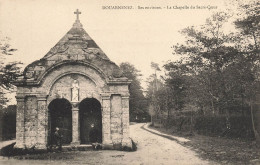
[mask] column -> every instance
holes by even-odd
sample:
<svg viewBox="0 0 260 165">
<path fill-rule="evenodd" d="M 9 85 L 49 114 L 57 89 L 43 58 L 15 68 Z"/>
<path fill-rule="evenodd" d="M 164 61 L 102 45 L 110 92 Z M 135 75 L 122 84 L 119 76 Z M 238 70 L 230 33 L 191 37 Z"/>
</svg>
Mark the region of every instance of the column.
<svg viewBox="0 0 260 165">
<path fill-rule="evenodd" d="M 113 146 L 111 138 L 111 131 L 110 126 L 111 122 L 110 121 L 111 117 L 110 110 L 111 112 L 110 105 L 111 107 L 110 99 L 111 95 L 109 94 L 101 94 L 102 100 L 102 138 L 103 148 L 106 149 L 111 149 Z"/>
<path fill-rule="evenodd" d="M 48 118 L 47 101 L 47 95 L 40 95 L 42 96 L 37 96 L 37 130 L 37 141 L 36 148 L 39 149 L 46 149 L 47 145 L 48 125 L 47 120 L 48 122 Z"/>
<path fill-rule="evenodd" d="M 129 94 L 125 95 L 122 95 L 122 128 L 123 132 L 122 130 L 123 135 L 122 140 L 122 146 L 132 147 L 132 143 L 130 138 L 129 135 Z"/>
<path fill-rule="evenodd" d="M 15 148 L 22 148 L 26 147 L 24 146 L 25 138 L 24 140 L 25 136 L 25 130 L 24 125 L 25 127 L 24 121 L 25 123 L 24 118 L 25 102 L 25 97 L 23 96 L 16 96 L 17 104 L 16 121 L 16 141 Z"/>
<path fill-rule="evenodd" d="M 72 140 L 71 144 L 74 145 L 78 145 L 80 144 L 79 137 L 79 113 L 78 102 L 72 102 Z"/>
<path fill-rule="evenodd" d="M 47 143 L 47 145 L 51 145 L 52 139 L 51 135 L 52 137 L 52 129 L 51 131 L 52 126 L 51 123 L 52 125 L 51 120 L 51 112 L 49 108 L 47 108 L 47 113 L 46 111 L 47 115 L 47 122 L 46 120 L 47 124 L 47 128 L 46 132 L 47 138 L 46 136 L 47 141 L 46 139 Z"/>
</svg>

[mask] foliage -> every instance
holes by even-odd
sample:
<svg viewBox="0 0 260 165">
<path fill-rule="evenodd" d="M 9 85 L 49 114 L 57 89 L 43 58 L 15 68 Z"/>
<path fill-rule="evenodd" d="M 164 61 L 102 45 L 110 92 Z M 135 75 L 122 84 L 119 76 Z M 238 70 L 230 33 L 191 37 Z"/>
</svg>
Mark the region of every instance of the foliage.
<svg viewBox="0 0 260 165">
<path fill-rule="evenodd" d="M 252 1 L 248 4 L 241 4 L 240 7 L 241 12 L 240 17 L 240 18 L 235 21 L 236 28 L 240 29 L 240 32 L 242 32 L 241 36 L 248 37 L 249 37 L 254 40 L 254 45 L 256 50 L 257 49 L 259 48 L 259 44 L 260 26 L 259 27 L 260 19 L 260 9 L 259 11 L 260 2 L 255 0 L 253 1 Z"/>
<path fill-rule="evenodd" d="M 173 105 L 170 107 L 176 111 L 182 110 L 186 107 L 192 104 L 196 109 L 204 113 L 223 113 L 227 115 L 231 113 L 238 113 L 235 111 L 241 111 L 245 110 L 253 96 L 251 90 L 255 88 L 257 77 L 257 66 L 258 58 L 252 58 L 252 53 L 255 55 L 256 50 L 250 50 L 251 46 L 246 45 L 242 48 L 236 46 L 241 42 L 241 37 L 234 34 L 225 34 L 223 30 L 224 23 L 227 22 L 230 16 L 226 13 L 221 12 L 215 14 L 211 17 L 207 19 L 204 25 L 197 27 L 188 27 L 180 32 L 188 38 L 184 44 L 178 44 L 173 46 L 174 54 L 182 55 L 181 60 L 167 63 L 163 66 L 166 72 L 164 79 L 165 87 L 171 96 Z M 244 31 L 244 22 L 240 20 L 235 22 L 238 27 Z M 249 35 L 249 31 L 244 33 Z M 258 49 L 256 45 L 254 49 Z M 251 29 L 250 34 L 253 33 Z M 246 46 L 247 48 L 245 53 Z"/>
<path fill-rule="evenodd" d="M 0 124 L 2 132 L 2 140 L 8 140 L 13 139 L 15 138 L 16 128 L 16 105 L 9 105 L 9 106 L 5 108 L 1 107 L 0 116 Z"/>
<path fill-rule="evenodd" d="M 149 118 L 147 110 L 147 101 L 143 94 L 142 88 L 140 83 L 140 79 L 139 79 L 141 75 L 139 70 L 138 70 L 131 64 L 126 62 L 120 64 L 120 69 L 122 70 L 123 74 L 123 76 L 127 77 L 128 79 L 132 81 L 129 88 L 130 95 L 129 104 L 130 117 L 130 121 L 142 121 L 144 117 L 147 120 Z"/>
<path fill-rule="evenodd" d="M 21 74 L 21 68 L 19 65 L 23 63 L 19 62 L 14 62 L 4 63 L 5 59 L 5 56 L 12 55 L 18 49 L 11 48 L 10 43 L 9 45 L 10 40 L 11 39 L 7 37 L 3 37 L 1 33 L 0 36 L 0 78 L 0 104 L 2 105 L 6 104 L 7 100 L 4 95 L 7 92 L 13 91 L 14 87 L 12 84 L 12 81 L 16 80 Z"/>
<path fill-rule="evenodd" d="M 18 50 L 10 47 L 12 46 L 9 44 L 10 40 L 10 38 L 8 37 L 3 37 L 2 33 L 0 31 L 0 37 L 1 35 L 0 42 L 0 50 L 1 56 L 4 55 L 13 55 L 14 52 Z"/>
<path fill-rule="evenodd" d="M 215 13 L 209 17 L 203 25 L 194 27 L 195 26 L 187 27 L 180 32 L 186 37 L 186 41 L 172 46 L 173 54 L 181 56 L 180 60 L 167 62 L 164 66 L 165 75 L 161 79 L 161 87 L 149 96 L 156 96 L 154 103 L 161 108 L 159 112 L 156 112 L 155 116 L 167 112 L 167 120 L 161 116 L 162 121 L 167 121 L 169 126 L 172 116 L 178 112 L 194 113 L 195 116 L 190 115 L 190 123 L 194 123 L 198 114 L 206 116 L 205 120 L 209 119 L 212 125 L 201 120 L 201 125 L 198 124 L 200 128 L 195 128 L 198 130 L 204 126 L 209 128 L 208 132 L 212 132 L 211 129 L 217 131 L 220 129 L 215 127 L 219 121 L 219 125 L 222 129 L 221 123 L 226 127 L 227 123 L 218 120 L 216 116 L 224 116 L 224 118 L 229 120 L 232 115 L 242 116 L 247 115 L 252 105 L 252 101 L 259 90 L 257 86 L 260 77 L 259 56 L 259 19 L 259 7 L 260 3 L 257 1 L 253 1 L 249 4 L 242 4 L 240 7 L 241 12 L 238 17 L 233 23 L 235 31 L 231 32 L 225 31 L 225 26 L 229 21 L 233 14 L 222 12 Z M 154 85 L 149 85 L 148 90 L 152 91 Z M 234 120 L 234 124 L 238 124 L 240 120 Z M 181 120 L 180 128 L 185 120 Z M 251 122 L 247 127 L 253 127 Z M 157 71 L 157 67 L 151 66 Z M 153 80 L 148 83 L 152 84 Z"/>
<path fill-rule="evenodd" d="M 21 69 L 18 65 L 18 64 L 22 64 L 17 62 L 12 62 L 7 64 L 2 67 L 0 67 L 0 87 L 5 88 L 3 89 L 8 89 L 13 88 L 12 83 L 12 81 L 16 80 L 21 74 L 20 68 Z"/>
<path fill-rule="evenodd" d="M 222 115 L 218 116 L 202 115 L 196 115 L 193 119 L 193 123 L 191 123 L 191 117 L 190 112 L 189 114 L 183 115 L 179 115 L 171 116 L 171 118 L 169 121 L 164 119 L 163 122 L 166 128 L 167 125 L 172 131 L 173 132 L 178 134 L 184 133 L 188 134 L 190 131 L 191 127 L 193 127 L 193 130 L 199 134 L 204 135 L 210 136 L 227 137 L 235 138 L 248 139 L 254 139 L 254 134 L 252 128 L 252 124 L 250 115 L 241 116 L 239 115 L 233 115 L 228 118 L 227 117 Z"/>
<path fill-rule="evenodd" d="M 157 77 L 157 73 L 161 70 L 159 66 L 159 64 L 153 62 L 151 63 L 151 67 L 154 71 L 154 74 L 153 74 L 149 77 L 147 81 L 148 83 L 147 93 L 146 97 L 149 102 L 149 113 L 152 118 L 152 124 L 155 121 L 162 115 L 166 112 L 168 111 L 169 113 L 170 104 L 169 90 L 165 85 L 162 79 L 162 77 L 160 78 Z"/>
</svg>

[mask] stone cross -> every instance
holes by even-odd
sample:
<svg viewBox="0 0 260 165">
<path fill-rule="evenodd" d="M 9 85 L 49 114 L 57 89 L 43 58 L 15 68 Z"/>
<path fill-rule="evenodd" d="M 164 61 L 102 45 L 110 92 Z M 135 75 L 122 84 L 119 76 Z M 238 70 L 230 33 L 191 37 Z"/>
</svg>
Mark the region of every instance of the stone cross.
<svg viewBox="0 0 260 165">
<path fill-rule="evenodd" d="M 81 14 L 81 13 L 78 9 L 73 13 L 77 15 L 77 20 L 79 20 L 79 14 Z"/>
</svg>

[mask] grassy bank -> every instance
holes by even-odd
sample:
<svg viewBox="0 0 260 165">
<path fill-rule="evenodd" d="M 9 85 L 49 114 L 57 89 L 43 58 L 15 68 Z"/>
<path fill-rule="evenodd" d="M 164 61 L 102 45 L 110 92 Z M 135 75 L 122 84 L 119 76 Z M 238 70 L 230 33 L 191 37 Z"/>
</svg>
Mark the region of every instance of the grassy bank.
<svg viewBox="0 0 260 165">
<path fill-rule="evenodd" d="M 173 134 L 171 129 L 166 130 L 165 128 L 157 128 L 149 126 L 151 127 L 149 128 L 155 129 L 163 133 L 169 134 L 171 135 L 184 137 L 190 140 L 189 142 L 185 142 L 184 145 L 191 148 L 198 153 L 201 158 L 211 160 L 221 163 L 219 164 L 255 164 L 260 163 L 260 151 L 258 147 L 257 149 L 255 142 L 253 141 L 248 140 L 234 139 L 222 137 L 207 136 L 195 134 L 192 136 L 187 136 L 187 133 L 183 133 L 179 132 L 174 133 Z"/>
</svg>

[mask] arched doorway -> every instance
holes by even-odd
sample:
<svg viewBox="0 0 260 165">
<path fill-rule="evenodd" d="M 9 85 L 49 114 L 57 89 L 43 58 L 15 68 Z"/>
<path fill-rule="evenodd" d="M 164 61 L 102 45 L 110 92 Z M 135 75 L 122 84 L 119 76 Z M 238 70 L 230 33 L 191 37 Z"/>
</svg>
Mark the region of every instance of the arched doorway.
<svg viewBox="0 0 260 165">
<path fill-rule="evenodd" d="M 51 101 L 48 107 L 50 114 L 50 122 L 49 127 L 50 131 L 49 144 L 52 144 L 53 140 L 53 136 L 56 127 L 59 127 L 61 135 L 63 136 L 62 141 L 63 144 L 70 144 L 70 143 L 72 140 L 72 107 L 69 101 L 65 99 L 53 99 L 55 100 Z"/>
<path fill-rule="evenodd" d="M 83 100 L 82 100 L 79 105 L 80 125 L 80 136 L 81 144 L 87 144 L 97 142 L 101 143 L 102 141 L 102 123 L 101 106 L 100 102 L 96 99 L 92 98 L 87 98 Z"/>
</svg>

